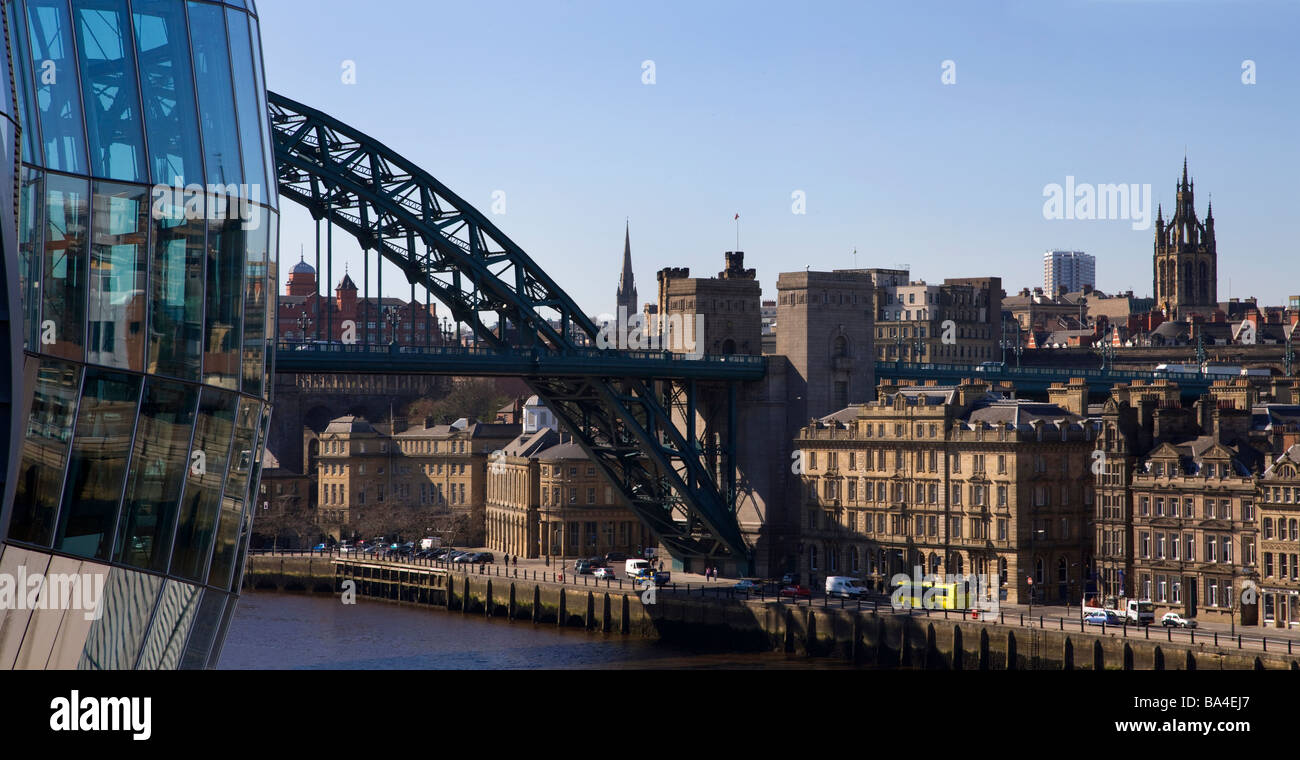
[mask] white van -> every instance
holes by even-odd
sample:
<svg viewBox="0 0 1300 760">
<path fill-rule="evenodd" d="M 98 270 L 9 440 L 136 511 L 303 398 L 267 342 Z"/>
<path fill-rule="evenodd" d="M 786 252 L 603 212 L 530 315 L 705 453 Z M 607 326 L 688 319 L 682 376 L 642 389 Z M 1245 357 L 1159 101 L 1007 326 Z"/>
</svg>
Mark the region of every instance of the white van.
<svg viewBox="0 0 1300 760">
<path fill-rule="evenodd" d="M 827 576 L 825 584 L 826 595 L 850 598 L 856 598 L 865 594 L 868 590 L 860 585 L 856 578 L 844 576 Z"/>
<path fill-rule="evenodd" d="M 625 574 L 630 578 L 635 578 L 641 571 L 650 569 L 650 562 L 645 559 L 638 559 L 627 559 L 625 562 Z"/>
</svg>

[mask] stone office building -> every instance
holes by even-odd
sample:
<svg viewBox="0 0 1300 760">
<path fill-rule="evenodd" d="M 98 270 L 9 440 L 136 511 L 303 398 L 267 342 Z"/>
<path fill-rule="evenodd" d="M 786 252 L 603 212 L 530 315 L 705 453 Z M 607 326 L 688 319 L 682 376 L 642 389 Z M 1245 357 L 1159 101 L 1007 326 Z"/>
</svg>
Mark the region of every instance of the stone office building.
<svg viewBox="0 0 1300 760">
<path fill-rule="evenodd" d="M 1260 608 L 1262 625 L 1284 628 L 1300 626 L 1300 444 L 1293 444 L 1271 462 L 1263 474 L 1259 484 L 1257 504 L 1260 520 Z"/>
<path fill-rule="evenodd" d="M 877 401 L 849 407 L 803 427 L 794 444 L 801 452 L 804 517 L 799 570 L 812 586 L 828 575 L 855 575 L 884 590 L 891 576 L 918 568 L 938 574 L 998 574 L 1005 602 L 1025 603 L 1033 586 L 1038 600 L 1080 599 L 1089 537 L 1084 527 L 1092 508 L 1089 457 L 1094 429 L 1083 417 L 1086 387 L 1056 388 L 1051 403 L 1008 399 L 991 392 L 985 383 L 967 380 L 957 386 L 880 384 Z"/>
</svg>

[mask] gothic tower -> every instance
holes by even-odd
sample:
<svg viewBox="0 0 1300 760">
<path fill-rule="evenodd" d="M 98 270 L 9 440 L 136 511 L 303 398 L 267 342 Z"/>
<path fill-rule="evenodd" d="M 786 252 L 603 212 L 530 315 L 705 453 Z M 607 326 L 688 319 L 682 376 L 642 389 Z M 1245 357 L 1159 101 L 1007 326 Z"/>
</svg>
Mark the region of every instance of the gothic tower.
<svg viewBox="0 0 1300 760">
<path fill-rule="evenodd" d="M 1194 206 L 1194 184 L 1188 178 L 1186 158 L 1181 181 L 1177 182 L 1175 213 L 1166 224 L 1161 208 L 1156 219 L 1153 265 L 1153 283 L 1156 302 L 1170 320 L 1180 319 L 1193 314 L 1211 314 L 1217 307 L 1217 258 L 1212 207 L 1207 207 L 1207 217 L 1203 223 L 1197 218 Z"/>
<path fill-rule="evenodd" d="M 637 296 L 632 268 L 630 248 L 630 229 L 625 227 L 625 246 L 623 256 L 623 262 L 616 296 L 615 319 L 622 319 L 625 313 L 629 318 L 638 314 L 639 310 Z"/>
</svg>

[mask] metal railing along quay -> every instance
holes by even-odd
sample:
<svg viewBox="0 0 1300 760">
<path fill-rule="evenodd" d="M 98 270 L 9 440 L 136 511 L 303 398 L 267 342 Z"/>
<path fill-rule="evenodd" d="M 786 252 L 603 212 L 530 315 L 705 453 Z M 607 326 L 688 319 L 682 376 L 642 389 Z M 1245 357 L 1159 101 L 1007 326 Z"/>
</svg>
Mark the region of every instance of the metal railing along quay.
<svg viewBox="0 0 1300 760">
<path fill-rule="evenodd" d="M 1247 632 L 1199 631 L 1195 628 L 1147 625 L 1089 625 L 1082 618 L 1039 615 L 1000 610 L 996 622 L 1000 625 L 1042 629 L 1073 630 L 1127 639 L 1158 640 L 1224 648 L 1293 654 L 1300 650 L 1300 643 L 1292 638 L 1272 638 Z M 250 550 L 250 554 L 276 556 L 311 556 L 385 563 L 400 566 L 440 569 L 461 574 L 560 584 L 569 587 L 644 592 L 645 586 L 622 578 L 596 578 L 591 575 L 499 565 L 492 563 L 460 563 L 424 558 L 395 558 L 376 552 Z M 681 597 L 736 601 L 774 602 L 796 606 L 849 609 L 877 614 L 891 614 L 951 620 L 973 619 L 974 611 L 898 608 L 890 604 L 887 596 L 878 594 L 868 598 L 832 597 L 828 594 L 800 598 L 768 592 L 765 586 L 755 592 L 736 589 L 724 580 L 695 584 L 670 583 L 656 588 L 657 593 Z"/>
</svg>

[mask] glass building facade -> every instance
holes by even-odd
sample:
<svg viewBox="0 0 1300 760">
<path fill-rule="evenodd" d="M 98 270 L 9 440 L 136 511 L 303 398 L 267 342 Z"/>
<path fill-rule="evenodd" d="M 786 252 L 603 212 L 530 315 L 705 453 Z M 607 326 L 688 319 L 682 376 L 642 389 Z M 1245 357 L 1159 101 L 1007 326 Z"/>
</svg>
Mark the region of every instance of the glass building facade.
<svg viewBox="0 0 1300 760">
<path fill-rule="evenodd" d="M 275 308 L 278 207 L 257 15 L 252 0 L 4 0 L 5 70 L 0 77 L 0 225 L 6 265 L 0 279 L 0 381 L 9 383 L 0 415 L 7 437 L 4 501 L 0 506 L 0 668 L 202 668 L 215 666 L 238 595 L 269 420 Z M 103 584 L 97 615 L 85 614 L 56 579 L 82 589 L 82 601 L 98 597 L 84 589 Z M 4 598 L 5 579 L 24 580 L 23 599 Z"/>
</svg>

